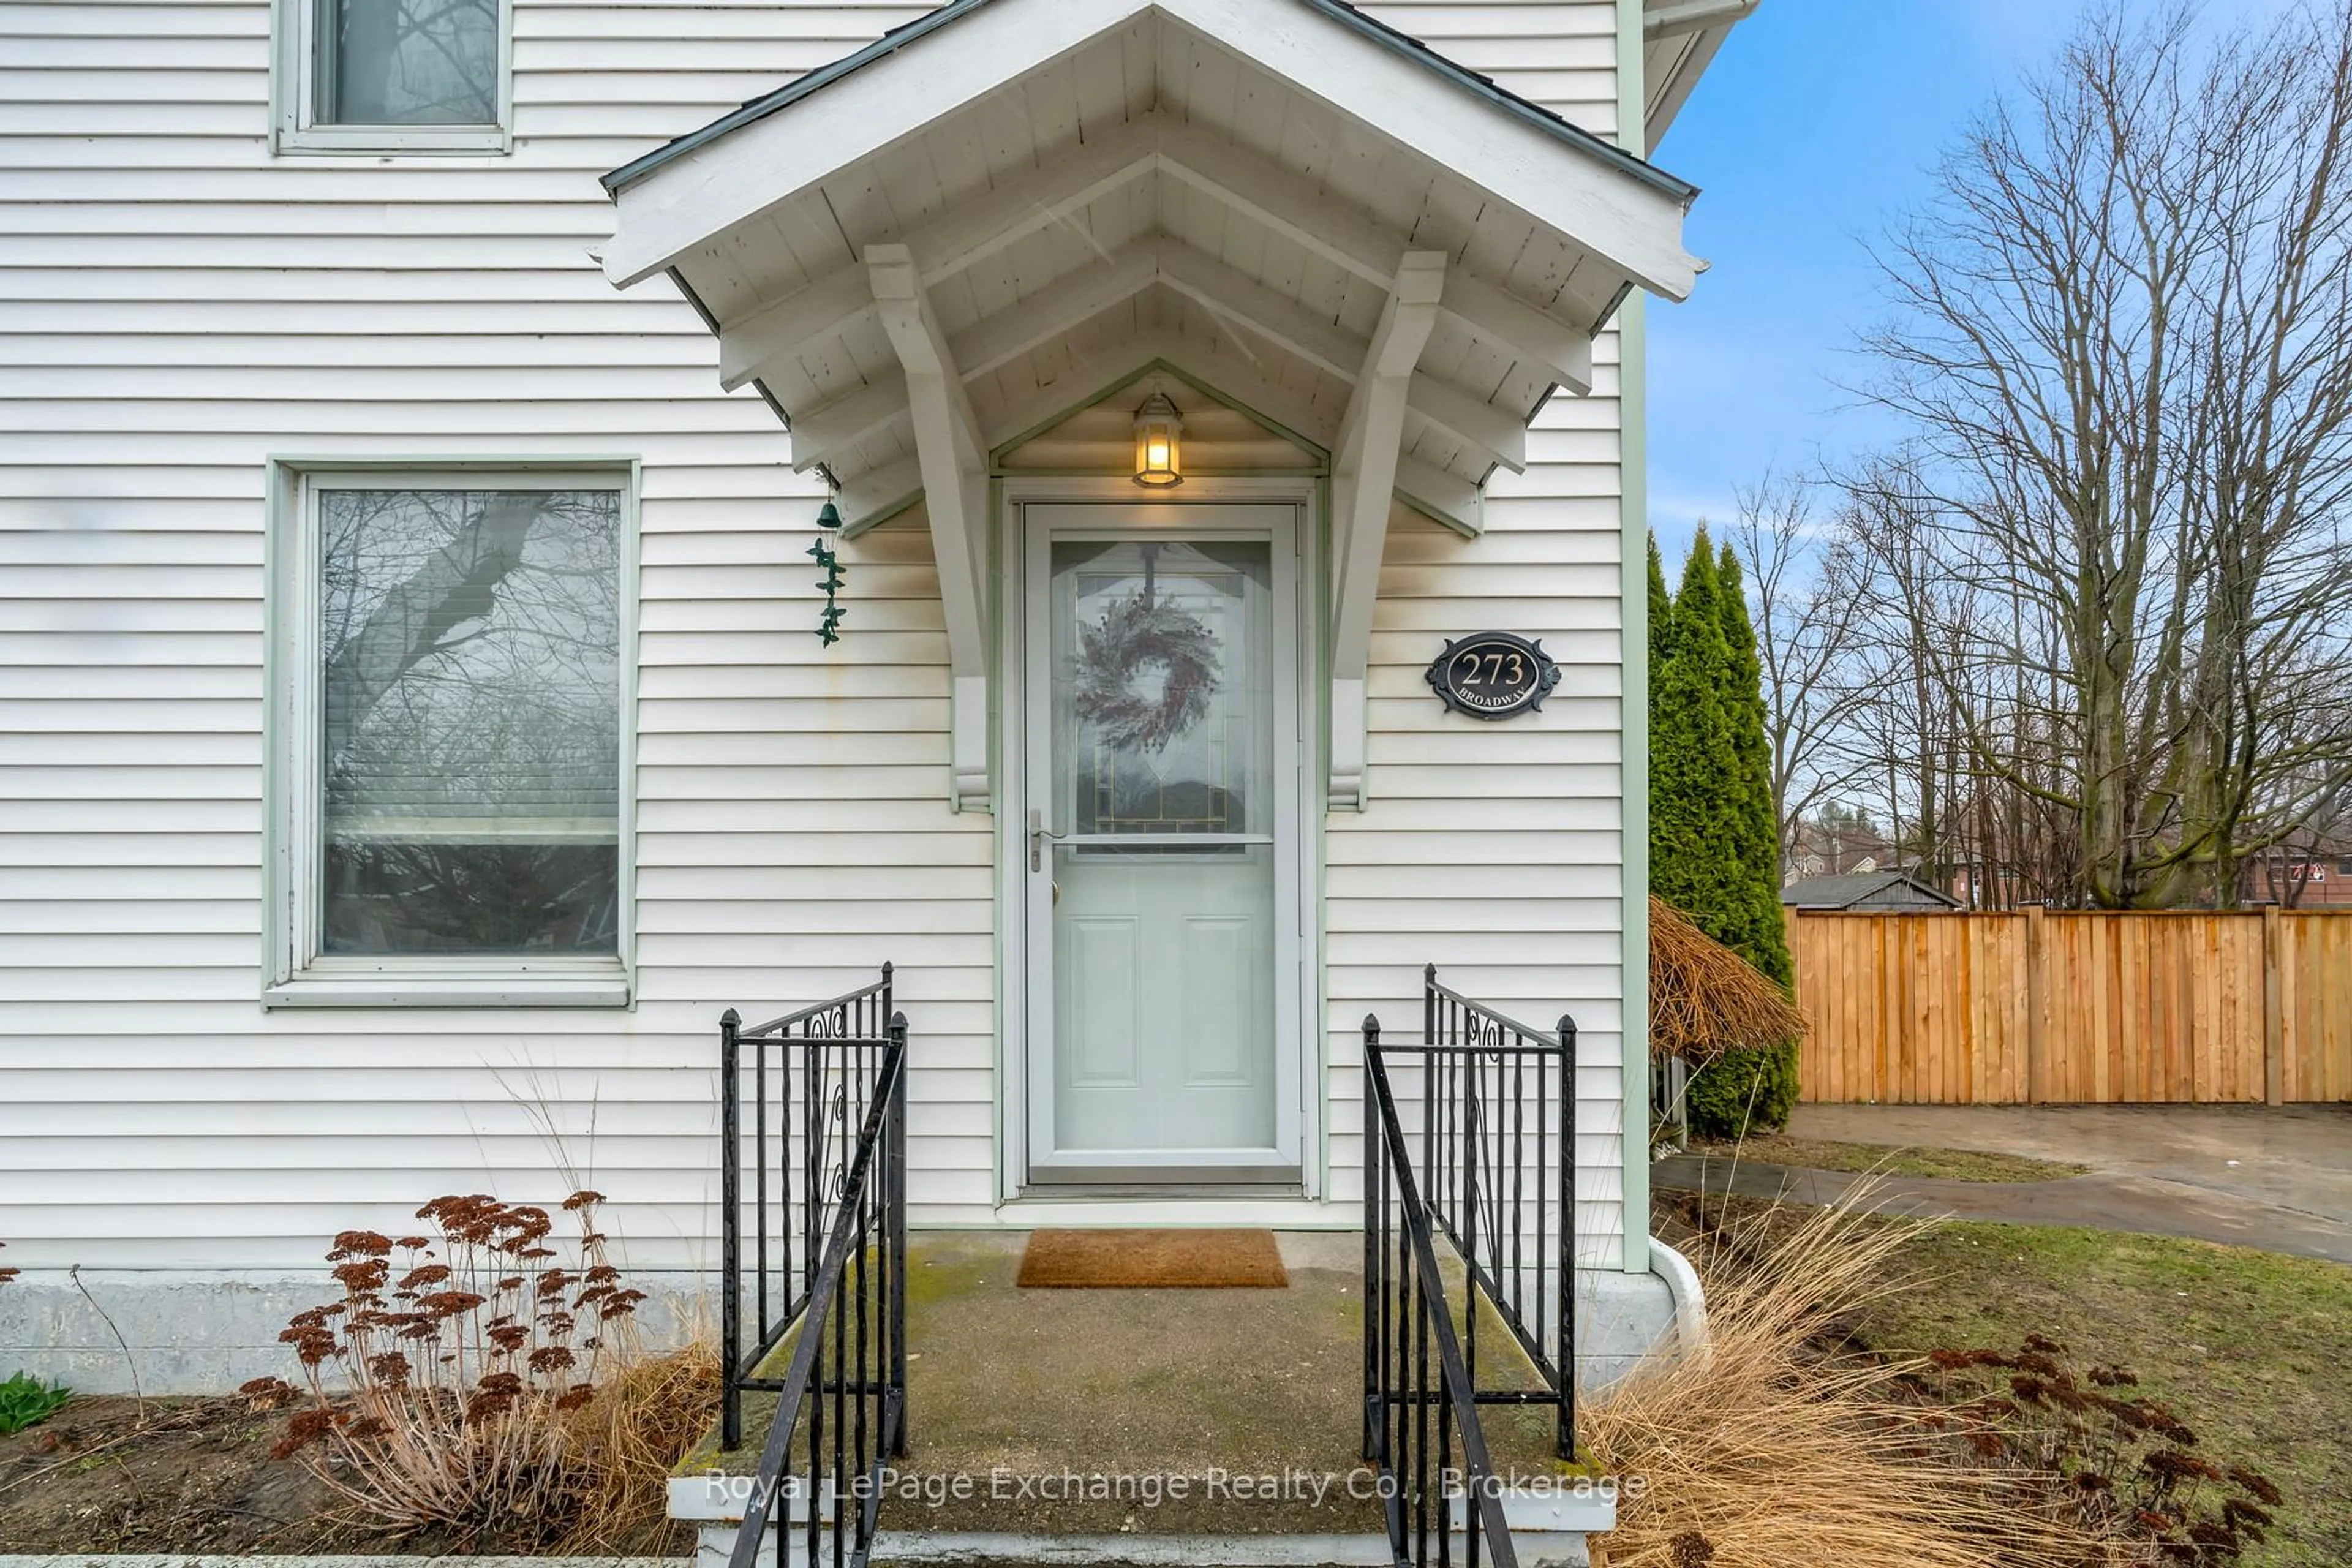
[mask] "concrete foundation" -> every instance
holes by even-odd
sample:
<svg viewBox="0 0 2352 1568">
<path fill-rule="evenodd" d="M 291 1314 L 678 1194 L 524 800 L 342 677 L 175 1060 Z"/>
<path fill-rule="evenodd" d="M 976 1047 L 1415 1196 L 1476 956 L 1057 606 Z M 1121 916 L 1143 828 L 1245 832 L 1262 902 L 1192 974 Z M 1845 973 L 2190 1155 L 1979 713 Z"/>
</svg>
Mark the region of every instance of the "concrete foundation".
<svg viewBox="0 0 2352 1568">
<path fill-rule="evenodd" d="M 220 1394 L 258 1375 L 297 1376 L 299 1366 L 278 1335 L 294 1313 L 338 1298 L 341 1290 L 321 1268 L 301 1275 L 148 1270 L 28 1270 L 0 1290 L 0 1375 L 20 1369 L 89 1394 L 139 1391 L 146 1395 Z M 649 1294 L 637 1313 L 650 1343 L 674 1343 L 686 1331 L 701 1279 L 687 1276 L 632 1276 L 630 1282 Z"/>
</svg>

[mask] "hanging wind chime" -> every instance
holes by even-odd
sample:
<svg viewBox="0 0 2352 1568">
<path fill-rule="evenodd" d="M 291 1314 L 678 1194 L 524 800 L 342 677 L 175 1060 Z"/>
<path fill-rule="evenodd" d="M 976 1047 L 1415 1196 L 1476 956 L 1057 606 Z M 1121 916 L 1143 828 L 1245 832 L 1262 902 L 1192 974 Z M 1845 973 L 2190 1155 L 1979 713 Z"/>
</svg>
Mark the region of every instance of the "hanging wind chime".
<svg viewBox="0 0 2352 1568">
<path fill-rule="evenodd" d="M 845 580 L 838 555 L 829 542 L 829 535 L 837 534 L 844 523 L 835 500 L 829 496 L 815 520 L 820 532 L 808 552 L 825 572 L 825 576 L 817 585 L 824 594 L 826 602 L 816 634 L 823 645 L 829 647 L 841 639 L 838 626 L 845 613 L 836 599 Z"/>
</svg>

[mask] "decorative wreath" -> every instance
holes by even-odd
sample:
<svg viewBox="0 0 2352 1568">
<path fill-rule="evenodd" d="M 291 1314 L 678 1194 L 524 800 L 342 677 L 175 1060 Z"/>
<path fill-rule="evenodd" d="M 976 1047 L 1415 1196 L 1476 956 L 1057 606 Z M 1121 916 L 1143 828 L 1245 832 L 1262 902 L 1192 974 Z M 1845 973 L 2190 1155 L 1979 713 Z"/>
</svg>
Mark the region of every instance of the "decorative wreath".
<svg viewBox="0 0 2352 1568">
<path fill-rule="evenodd" d="M 1159 752 L 1206 717 L 1211 700 L 1220 689 L 1215 639 L 1200 619 L 1178 607 L 1139 595 L 1110 605 L 1098 624 L 1082 628 L 1074 703 L 1077 715 L 1096 727 L 1105 743 L 1117 751 Z M 1166 671 L 1165 688 L 1156 701 L 1145 699 L 1134 688 L 1139 671 L 1155 664 Z"/>
</svg>

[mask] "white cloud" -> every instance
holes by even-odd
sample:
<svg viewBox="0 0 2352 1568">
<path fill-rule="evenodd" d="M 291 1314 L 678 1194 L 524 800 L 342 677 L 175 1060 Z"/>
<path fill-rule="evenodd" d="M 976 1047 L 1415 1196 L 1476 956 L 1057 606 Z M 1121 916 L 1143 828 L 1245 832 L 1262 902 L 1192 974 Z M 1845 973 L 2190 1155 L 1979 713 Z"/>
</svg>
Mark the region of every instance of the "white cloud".
<svg viewBox="0 0 2352 1568">
<path fill-rule="evenodd" d="M 1654 485 L 1650 498 L 1650 520 L 1667 568 L 1670 583 L 1678 575 L 1680 565 L 1690 548 L 1698 525 L 1704 521 L 1717 535 L 1737 514 L 1737 501 L 1729 492 L 1713 493 L 1661 489 Z"/>
</svg>

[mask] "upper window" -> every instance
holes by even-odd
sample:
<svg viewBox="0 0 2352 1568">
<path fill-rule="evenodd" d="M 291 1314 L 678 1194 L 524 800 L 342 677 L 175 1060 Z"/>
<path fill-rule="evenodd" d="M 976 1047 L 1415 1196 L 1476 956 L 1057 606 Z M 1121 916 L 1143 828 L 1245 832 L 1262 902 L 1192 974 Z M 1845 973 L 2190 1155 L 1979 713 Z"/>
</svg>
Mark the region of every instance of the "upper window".
<svg viewBox="0 0 2352 1568">
<path fill-rule="evenodd" d="M 625 1001 L 626 874 L 623 756 L 627 489 L 613 476 L 513 473 L 437 476 L 314 472 L 288 479 L 302 547 L 283 552 L 279 652 L 281 949 L 277 1001 L 591 1004 Z"/>
<path fill-rule="evenodd" d="M 289 150 L 404 153 L 502 151 L 508 144 L 508 0 L 279 0 L 278 146 Z"/>
</svg>

